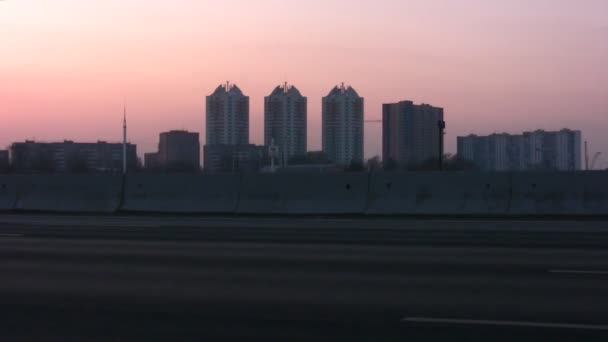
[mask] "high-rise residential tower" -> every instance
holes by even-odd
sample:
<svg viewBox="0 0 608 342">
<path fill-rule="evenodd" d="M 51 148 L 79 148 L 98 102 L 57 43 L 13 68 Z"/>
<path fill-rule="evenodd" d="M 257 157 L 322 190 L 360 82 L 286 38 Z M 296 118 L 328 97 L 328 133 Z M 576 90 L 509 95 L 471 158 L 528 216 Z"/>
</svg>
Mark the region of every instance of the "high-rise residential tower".
<svg viewBox="0 0 608 342">
<path fill-rule="evenodd" d="M 351 87 L 346 88 L 344 84 L 333 88 L 327 96 L 322 99 L 322 146 L 325 153 L 332 162 L 342 165 L 348 165 L 352 163 L 363 163 L 364 123 L 364 99 L 358 95 L 356 91 Z"/>
<path fill-rule="evenodd" d="M 206 145 L 244 145 L 249 144 L 249 97 L 244 95 L 236 85 L 228 83 L 219 86 L 211 95 L 206 97 Z"/>
<path fill-rule="evenodd" d="M 444 121 L 444 110 L 427 104 L 417 105 L 410 101 L 404 101 L 399 103 L 383 104 L 383 160 L 387 162 L 391 160 L 402 166 L 412 166 L 432 159 L 439 160 L 440 148 L 440 137 L 441 131 L 439 123 Z"/>
<path fill-rule="evenodd" d="M 282 165 L 286 165 L 291 157 L 296 156 L 305 156 L 307 147 L 307 98 L 301 95 L 295 86 L 290 86 L 286 83 L 282 86 L 277 86 L 269 96 L 265 97 L 264 106 L 264 144 L 269 147 L 272 142 L 278 147 L 279 153 L 279 159 Z"/>
</svg>

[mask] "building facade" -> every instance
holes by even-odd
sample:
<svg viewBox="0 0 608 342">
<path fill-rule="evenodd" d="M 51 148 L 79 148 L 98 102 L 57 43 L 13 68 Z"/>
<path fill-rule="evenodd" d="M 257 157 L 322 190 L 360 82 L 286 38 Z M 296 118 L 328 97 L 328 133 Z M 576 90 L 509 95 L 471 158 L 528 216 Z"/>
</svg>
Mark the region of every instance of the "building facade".
<svg viewBox="0 0 608 342">
<path fill-rule="evenodd" d="M 9 171 L 10 164 L 9 161 L 9 154 L 8 150 L 0 150 L 0 173 L 4 173 Z"/>
<path fill-rule="evenodd" d="M 206 173 L 228 173 L 255 172 L 259 171 L 268 157 L 268 149 L 264 146 L 248 144 L 249 145 L 205 145 L 204 150 L 204 169 Z"/>
<path fill-rule="evenodd" d="M 539 130 L 531 132 L 525 132 L 520 135 L 512 135 L 504 133 L 485 136 L 472 135 L 465 137 L 457 137 L 457 143 L 458 155 L 463 158 L 474 162 L 481 170 L 492 171 L 556 170 L 561 171 L 573 171 L 582 169 L 581 132 L 567 129 L 551 132 Z"/>
<path fill-rule="evenodd" d="M 227 83 L 218 87 L 212 95 L 207 96 L 206 101 L 206 145 L 245 145 L 249 144 L 249 97 L 245 96 L 237 86 L 229 83 Z"/>
<path fill-rule="evenodd" d="M 281 165 L 287 165 L 289 159 L 295 156 L 305 156 L 307 148 L 307 98 L 303 96 L 294 86 L 288 86 L 286 82 L 283 86 L 277 86 L 269 96 L 265 97 L 264 106 L 264 146 L 270 146 L 274 141 L 274 145 L 278 147 L 279 153 L 279 161 Z"/>
<path fill-rule="evenodd" d="M 333 163 L 340 165 L 348 165 L 352 163 L 363 164 L 364 128 L 364 99 L 358 95 L 356 91 L 351 87 L 346 88 L 344 84 L 333 88 L 327 96 L 322 99 L 322 145 L 323 151 Z"/>
<path fill-rule="evenodd" d="M 160 133 L 158 153 L 149 153 L 145 154 L 146 169 L 156 169 L 180 171 L 196 171 L 200 170 L 200 148 L 199 133 L 194 133 L 181 130 Z"/>
<path fill-rule="evenodd" d="M 158 152 L 152 152 L 148 153 L 144 153 L 144 165 L 145 169 L 150 171 L 162 170 L 162 168 L 159 162 L 158 157 Z"/>
<path fill-rule="evenodd" d="M 92 143 L 80 143 L 69 141 L 54 143 L 43 143 L 31 141 L 11 144 L 11 163 L 15 172 L 29 173 L 34 172 L 62 173 L 73 172 L 99 172 L 118 173 L 122 172 L 123 150 L 123 144 L 102 142 Z M 138 165 L 136 145 L 127 143 L 127 168 L 131 170 L 136 169 Z"/>
<path fill-rule="evenodd" d="M 391 160 L 402 166 L 407 166 L 419 164 L 433 159 L 438 160 L 440 157 L 440 137 L 441 131 L 439 125 L 440 122 L 444 121 L 444 109 L 426 104 L 416 105 L 410 101 L 404 101 L 402 102 L 383 105 L 383 161 Z"/>
</svg>

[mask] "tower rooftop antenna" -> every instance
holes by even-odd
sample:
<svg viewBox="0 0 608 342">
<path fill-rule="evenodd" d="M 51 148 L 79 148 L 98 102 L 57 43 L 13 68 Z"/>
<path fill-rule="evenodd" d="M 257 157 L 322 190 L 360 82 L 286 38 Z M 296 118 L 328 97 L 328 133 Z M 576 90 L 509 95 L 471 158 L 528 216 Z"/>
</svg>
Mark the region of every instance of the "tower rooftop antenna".
<svg viewBox="0 0 608 342">
<path fill-rule="evenodd" d="M 123 158 L 123 174 L 127 174 L 127 155 L 126 157 L 127 149 L 127 130 L 126 109 L 126 100 L 123 104 L 123 152 L 122 150 Z"/>
</svg>

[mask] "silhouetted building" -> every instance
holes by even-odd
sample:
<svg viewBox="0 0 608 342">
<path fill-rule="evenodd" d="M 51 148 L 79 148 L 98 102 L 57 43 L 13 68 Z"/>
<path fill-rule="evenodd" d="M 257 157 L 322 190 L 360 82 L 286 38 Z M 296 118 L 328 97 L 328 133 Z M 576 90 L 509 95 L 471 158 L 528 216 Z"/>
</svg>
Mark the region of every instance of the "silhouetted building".
<svg viewBox="0 0 608 342">
<path fill-rule="evenodd" d="M 439 160 L 440 157 L 439 142 L 440 133 L 439 122 L 444 120 L 444 109 L 426 104 L 416 105 L 410 101 L 405 101 L 397 103 L 383 105 L 383 161 L 391 160 L 402 166 L 411 166 L 425 162 L 432 159 Z"/>
<path fill-rule="evenodd" d="M 348 165 L 352 163 L 363 164 L 364 116 L 364 99 L 358 95 L 356 91 L 351 87 L 346 88 L 343 83 L 340 87 L 336 86 L 330 92 L 322 101 L 322 148 L 330 160 L 334 163 L 341 165 Z"/>
<path fill-rule="evenodd" d="M 152 152 L 148 153 L 144 153 L 144 165 L 145 169 L 150 170 L 160 170 L 161 166 L 158 160 L 159 160 L 158 156 L 159 156 L 158 152 Z"/>
<path fill-rule="evenodd" d="M 122 172 L 123 148 L 123 143 L 109 143 L 100 141 L 96 143 L 76 143 L 72 141 L 68 141 L 53 143 L 43 143 L 30 141 L 19 143 L 13 143 L 11 147 L 11 162 L 13 169 L 17 172 L 29 173 L 34 172 L 50 173 L 55 172 L 59 173 L 72 172 L 105 172 L 118 173 Z M 138 163 L 136 145 L 127 143 L 127 165 L 130 170 L 137 168 Z"/>
<path fill-rule="evenodd" d="M 279 164 L 286 165 L 288 161 L 291 157 L 305 155 L 307 147 L 307 98 L 303 96 L 294 86 L 288 86 L 286 82 L 283 86 L 277 86 L 270 96 L 265 97 L 264 136 L 264 144 L 269 147 L 273 140 L 279 151 Z"/>
<path fill-rule="evenodd" d="M 548 132 L 540 130 L 532 132 L 525 132 L 520 135 L 511 135 L 505 133 L 486 136 L 479 136 L 473 135 L 457 138 L 458 152 L 459 156 L 475 163 L 480 169 L 490 171 L 554 170 L 567 171 L 581 170 L 581 132 L 567 129 L 554 132 Z"/>
<path fill-rule="evenodd" d="M 329 159 L 326 154 L 322 151 L 309 151 L 302 155 L 298 155 L 293 157 L 289 160 L 289 164 L 298 165 L 326 165 L 331 163 Z"/>
<path fill-rule="evenodd" d="M 263 163 L 268 157 L 268 149 L 264 146 L 248 144 L 249 145 L 205 145 L 204 150 L 204 171 L 210 173 L 225 173 L 248 172 L 258 172 L 262 167 Z"/>
<path fill-rule="evenodd" d="M 457 137 L 458 151 L 458 157 L 474 162 L 479 169 L 484 170 L 500 171 L 515 170 L 523 170 L 527 169 L 524 154 L 524 139 L 523 135 L 511 135 L 503 133 L 504 134 L 494 134 L 487 136 L 477 136 Z"/>
<path fill-rule="evenodd" d="M 324 152 L 320 151 L 309 151 L 302 155 L 296 155 L 290 159 L 287 165 L 279 166 L 275 165 L 274 170 L 270 165 L 265 165 L 261 172 L 270 173 L 272 172 L 281 173 L 340 173 L 344 172 L 344 166 L 337 165 L 330 162 Z"/>
<path fill-rule="evenodd" d="M 214 92 L 214 93 L 206 98 L 206 145 L 245 145 L 249 144 L 249 97 L 245 96 L 237 86 L 227 83 L 224 85 L 220 85 Z"/>
<path fill-rule="evenodd" d="M 9 154 L 8 150 L 0 150 L 0 173 L 4 173 L 9 171 Z"/>
<path fill-rule="evenodd" d="M 344 173 L 344 167 L 339 166 L 334 164 L 324 164 L 326 165 L 319 164 L 317 165 L 311 164 L 307 165 L 288 165 L 284 167 L 279 167 L 272 170 L 270 166 L 264 166 L 260 172 L 263 173 L 301 174 L 320 173 L 324 174 L 333 173 L 331 174 L 340 173 Z"/>
<path fill-rule="evenodd" d="M 157 153 L 147 153 L 144 155 L 145 163 L 145 168 L 153 170 L 180 171 L 196 171 L 200 170 L 200 149 L 199 134 L 180 130 L 161 133 L 159 139 L 159 149 Z"/>
</svg>

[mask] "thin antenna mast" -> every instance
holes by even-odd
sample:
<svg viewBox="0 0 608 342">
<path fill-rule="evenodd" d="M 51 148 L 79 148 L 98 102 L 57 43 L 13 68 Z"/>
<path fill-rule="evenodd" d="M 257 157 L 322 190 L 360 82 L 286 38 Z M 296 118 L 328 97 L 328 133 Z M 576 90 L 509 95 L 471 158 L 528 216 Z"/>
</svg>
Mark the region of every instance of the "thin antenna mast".
<svg viewBox="0 0 608 342">
<path fill-rule="evenodd" d="M 127 149 L 127 131 L 126 110 L 126 104 L 125 102 L 123 109 L 123 154 L 123 174 L 127 174 L 127 155 L 126 157 Z"/>
</svg>

